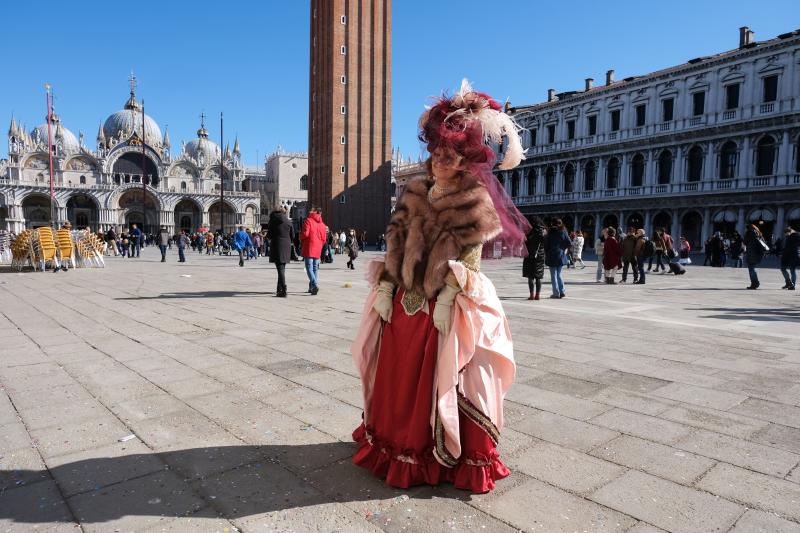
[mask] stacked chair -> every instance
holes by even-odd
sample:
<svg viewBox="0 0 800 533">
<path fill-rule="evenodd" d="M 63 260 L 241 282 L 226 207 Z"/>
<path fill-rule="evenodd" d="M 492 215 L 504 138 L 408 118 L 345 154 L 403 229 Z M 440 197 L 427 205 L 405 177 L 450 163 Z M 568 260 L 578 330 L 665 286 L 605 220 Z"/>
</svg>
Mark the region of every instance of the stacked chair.
<svg viewBox="0 0 800 533">
<path fill-rule="evenodd" d="M 33 236 L 34 268 L 38 268 L 43 271 L 45 271 L 48 263 L 51 263 L 54 269 L 60 268 L 60 263 L 58 257 L 59 251 L 54 238 L 54 234 L 52 229 L 48 227 L 41 227 L 34 230 Z"/>
<path fill-rule="evenodd" d="M 76 265 L 75 256 L 75 245 L 69 229 L 61 228 L 56 231 L 60 263 L 65 266 L 68 262 L 73 269 Z"/>
<path fill-rule="evenodd" d="M 105 264 L 103 256 L 105 245 L 96 235 L 88 230 L 77 230 L 72 232 L 72 237 L 75 243 L 75 247 L 77 250 L 77 266 L 82 267 L 98 267 L 103 268 Z"/>
<path fill-rule="evenodd" d="M 0 230 L 0 264 L 7 264 L 12 262 L 11 239 L 12 236 L 11 233 L 5 230 Z"/>
<path fill-rule="evenodd" d="M 26 266 L 32 266 L 35 270 L 33 243 L 33 230 L 25 230 L 18 234 L 11 244 L 12 261 L 10 265 L 20 271 Z"/>
</svg>

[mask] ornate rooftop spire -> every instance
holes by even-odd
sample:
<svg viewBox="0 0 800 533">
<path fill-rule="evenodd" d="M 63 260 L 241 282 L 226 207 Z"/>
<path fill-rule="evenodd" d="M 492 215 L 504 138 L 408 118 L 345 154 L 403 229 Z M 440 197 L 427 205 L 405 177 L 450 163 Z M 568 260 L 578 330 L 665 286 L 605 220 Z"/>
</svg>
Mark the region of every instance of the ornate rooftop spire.
<svg viewBox="0 0 800 533">
<path fill-rule="evenodd" d="M 226 144 L 225 152 L 225 156 L 226 158 L 230 158 L 231 156 L 230 145 L 228 144 L 230 143 Z"/>
<path fill-rule="evenodd" d="M 205 128 L 204 122 L 205 118 L 205 115 L 202 111 L 200 115 L 201 123 L 200 129 L 197 130 L 197 134 L 199 138 L 208 138 L 208 132 Z"/>
<path fill-rule="evenodd" d="M 168 126 L 165 126 L 165 130 L 164 134 L 163 143 L 162 141 L 163 146 L 169 148 L 170 146 L 170 141 L 168 131 Z"/>
<path fill-rule="evenodd" d="M 238 133 L 235 138 L 233 153 L 238 156 L 240 155 L 240 146 L 238 138 Z"/>
<path fill-rule="evenodd" d="M 98 130 L 97 138 L 97 142 L 100 143 L 105 143 L 105 137 L 103 129 L 102 123 L 101 123 Z"/>
<path fill-rule="evenodd" d="M 123 109 L 130 110 L 136 110 L 140 109 L 139 104 L 136 100 L 135 95 L 135 89 L 137 84 L 135 76 L 132 71 L 129 78 L 130 88 L 130 95 Z"/>
<path fill-rule="evenodd" d="M 8 133 L 9 138 L 10 137 L 14 137 L 18 136 L 17 134 L 18 130 L 18 126 L 16 122 L 15 117 L 12 112 L 12 117 L 11 122 Z"/>
</svg>

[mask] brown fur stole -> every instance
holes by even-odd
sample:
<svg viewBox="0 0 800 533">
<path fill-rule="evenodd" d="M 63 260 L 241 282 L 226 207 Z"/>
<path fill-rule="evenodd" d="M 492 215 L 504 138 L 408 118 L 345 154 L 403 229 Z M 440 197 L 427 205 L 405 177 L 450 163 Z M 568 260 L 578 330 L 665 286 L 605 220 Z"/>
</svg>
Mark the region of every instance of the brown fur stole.
<svg viewBox="0 0 800 533">
<path fill-rule="evenodd" d="M 433 184 L 432 180 L 418 178 L 410 181 L 400 199 L 392 216 L 386 232 L 387 250 L 385 261 L 386 271 L 396 283 L 406 289 L 422 292 L 429 299 L 435 298 L 439 291 L 444 285 L 449 268 L 448 261 L 457 259 L 467 246 L 484 243 L 501 233 L 501 224 L 488 191 L 476 177 L 467 175 L 462 178 L 461 187 L 458 191 L 445 196 L 430 204 L 427 192 Z"/>
</svg>

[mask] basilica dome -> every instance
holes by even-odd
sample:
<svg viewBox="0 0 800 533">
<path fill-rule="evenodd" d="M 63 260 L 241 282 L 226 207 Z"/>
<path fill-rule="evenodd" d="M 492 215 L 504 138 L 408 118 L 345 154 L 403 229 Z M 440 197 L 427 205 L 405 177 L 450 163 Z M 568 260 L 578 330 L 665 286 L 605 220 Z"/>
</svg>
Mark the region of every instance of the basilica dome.
<svg viewBox="0 0 800 533">
<path fill-rule="evenodd" d="M 198 138 L 188 142 L 185 146 L 185 151 L 189 156 L 198 161 L 202 161 L 202 165 L 208 165 L 220 158 L 221 152 L 219 145 L 208 139 L 208 132 L 201 124 L 201 128 L 197 132 Z"/>
<path fill-rule="evenodd" d="M 80 143 L 73 133 L 62 125 L 58 116 L 54 114 L 52 117 L 51 128 L 52 142 L 55 146 L 60 140 L 62 146 L 62 150 L 67 153 L 74 153 L 80 151 Z M 40 142 L 46 146 L 48 142 L 48 126 L 46 122 L 34 128 L 31 132 L 31 138 L 36 142 Z"/>
<path fill-rule="evenodd" d="M 131 94 L 123 109 L 109 116 L 106 120 L 103 126 L 103 130 L 104 136 L 108 139 L 115 138 L 119 138 L 121 133 L 123 139 L 127 139 L 135 130 L 139 137 L 142 138 L 142 111 L 140 105 L 136 100 L 133 91 Z M 159 127 L 155 121 L 149 116 L 144 114 L 144 132 L 146 145 L 155 146 L 161 146 L 162 142 L 162 135 Z"/>
</svg>

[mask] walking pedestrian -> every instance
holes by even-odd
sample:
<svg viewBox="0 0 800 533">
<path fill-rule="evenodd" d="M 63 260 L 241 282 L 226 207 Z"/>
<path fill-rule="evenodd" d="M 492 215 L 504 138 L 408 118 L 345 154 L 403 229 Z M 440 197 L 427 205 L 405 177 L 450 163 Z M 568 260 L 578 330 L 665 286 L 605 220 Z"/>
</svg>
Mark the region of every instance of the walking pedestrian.
<svg viewBox="0 0 800 533">
<path fill-rule="evenodd" d="M 347 253 L 349 259 L 347 264 L 348 268 L 355 270 L 354 263 L 355 259 L 358 257 L 359 249 L 359 245 L 357 237 L 354 229 L 350 229 L 346 236 L 345 247 L 345 253 Z"/>
<path fill-rule="evenodd" d="M 339 252 L 337 252 L 341 254 L 345 253 L 345 247 L 347 239 L 347 235 L 345 231 L 343 230 L 339 232 Z"/>
<path fill-rule="evenodd" d="M 545 263 L 544 240 L 547 233 L 544 223 L 540 217 L 534 216 L 531 222 L 532 227 L 527 236 L 526 243 L 525 243 L 528 254 L 523 260 L 523 277 L 527 278 L 529 291 L 529 300 L 539 300 Z"/>
<path fill-rule="evenodd" d="M 650 259 L 647 270 L 650 271 L 653 263 L 653 259 L 655 259 L 656 264 L 654 272 L 657 273 L 661 269 L 662 273 L 666 271 L 665 266 L 662 261 L 665 255 L 666 246 L 663 229 L 659 228 L 654 231 L 652 238 L 655 249 L 655 253 Z"/>
<path fill-rule="evenodd" d="M 107 255 L 111 255 L 112 252 L 115 257 L 119 255 L 116 232 L 113 227 L 110 227 L 105 234 L 105 240 L 107 244 L 106 251 Z"/>
<path fill-rule="evenodd" d="M 595 253 L 597 257 L 596 280 L 599 284 L 603 279 L 603 274 L 604 270 L 603 265 L 604 243 L 607 236 L 607 229 L 602 229 L 599 237 L 595 241 Z"/>
<path fill-rule="evenodd" d="M 179 258 L 179 262 L 186 262 L 185 251 L 186 247 L 190 245 L 190 240 L 185 230 L 181 230 L 181 232 L 177 239 L 177 243 Z"/>
<path fill-rule="evenodd" d="M 636 230 L 635 235 L 636 242 L 634 248 L 634 254 L 636 267 L 638 270 L 638 280 L 634 280 L 634 284 L 645 284 L 645 272 L 644 265 L 645 257 L 648 242 L 650 242 L 647 238 L 644 230 L 640 228 Z"/>
<path fill-rule="evenodd" d="M 252 242 L 250 236 L 245 230 L 244 226 L 239 226 L 239 230 L 237 232 L 234 236 L 234 248 L 238 251 L 239 257 L 239 266 L 242 267 L 244 266 L 244 258 L 248 247 L 252 246 Z"/>
<path fill-rule="evenodd" d="M 635 227 L 629 227 L 621 245 L 623 266 L 621 283 L 627 283 L 627 276 L 629 267 L 631 267 L 633 274 L 633 281 L 635 284 L 638 280 L 638 266 L 636 260 L 635 247 L 637 242 L 636 231 Z"/>
<path fill-rule="evenodd" d="M 582 231 L 578 230 L 575 234 L 574 239 L 572 239 L 572 245 L 571 252 L 573 261 L 577 267 L 579 262 L 582 268 L 583 265 L 582 252 L 584 247 L 585 239 Z"/>
<path fill-rule="evenodd" d="M 136 224 L 132 224 L 130 233 L 129 238 L 131 249 L 131 253 L 129 253 L 129 258 L 134 256 L 138 258 L 140 256 L 141 246 L 142 233 Z"/>
<path fill-rule="evenodd" d="M 751 282 L 747 289 L 754 290 L 759 288 L 760 284 L 757 273 L 756 268 L 763 258 L 769 247 L 764 240 L 761 232 L 755 224 L 749 224 L 745 233 L 744 240 L 744 244 L 746 248 L 746 259 L 750 281 Z"/>
<path fill-rule="evenodd" d="M 549 267 L 552 289 L 551 299 L 556 299 L 564 298 L 566 296 L 564 283 L 562 275 L 563 266 L 568 263 L 567 252 L 571 245 L 568 235 L 560 218 L 552 218 L 545 240 L 544 250 L 545 252 L 545 264 Z"/>
<path fill-rule="evenodd" d="M 783 274 L 786 284 L 781 288 L 795 291 L 797 279 L 796 269 L 800 266 L 800 234 L 791 227 L 787 227 L 784 232 L 785 236 L 781 256 L 781 273 Z"/>
<path fill-rule="evenodd" d="M 166 256 L 167 248 L 169 245 L 170 240 L 170 236 L 165 226 L 161 226 L 159 237 L 159 246 L 161 254 L 161 262 L 166 262 Z"/>
<path fill-rule="evenodd" d="M 621 268 L 621 264 L 622 250 L 616 238 L 616 230 L 613 228 L 607 228 L 607 236 L 604 245 L 603 261 L 605 281 L 608 284 L 615 284 L 615 278 L 617 269 Z"/>
<path fill-rule="evenodd" d="M 285 265 L 291 261 L 292 244 L 294 236 L 294 230 L 284 210 L 278 209 L 270 213 L 267 231 L 267 235 L 270 243 L 269 261 L 275 264 L 278 276 L 276 294 L 277 297 L 287 297 L 287 287 L 285 277 Z"/>
<path fill-rule="evenodd" d="M 309 280 L 309 287 L 308 292 L 313 295 L 317 295 L 319 290 L 318 283 L 318 272 L 324 244 L 327 236 L 327 229 L 321 217 L 321 209 L 317 207 L 312 207 L 308 217 L 304 222 L 300 233 L 301 245 L 301 253 L 303 257 L 306 273 Z"/>
<path fill-rule="evenodd" d="M 744 253 L 744 245 L 743 240 L 741 236 L 738 231 L 734 231 L 733 236 L 731 239 L 730 248 L 730 255 L 733 262 L 735 268 L 741 268 L 743 265 L 743 261 L 742 256 Z"/>
</svg>

